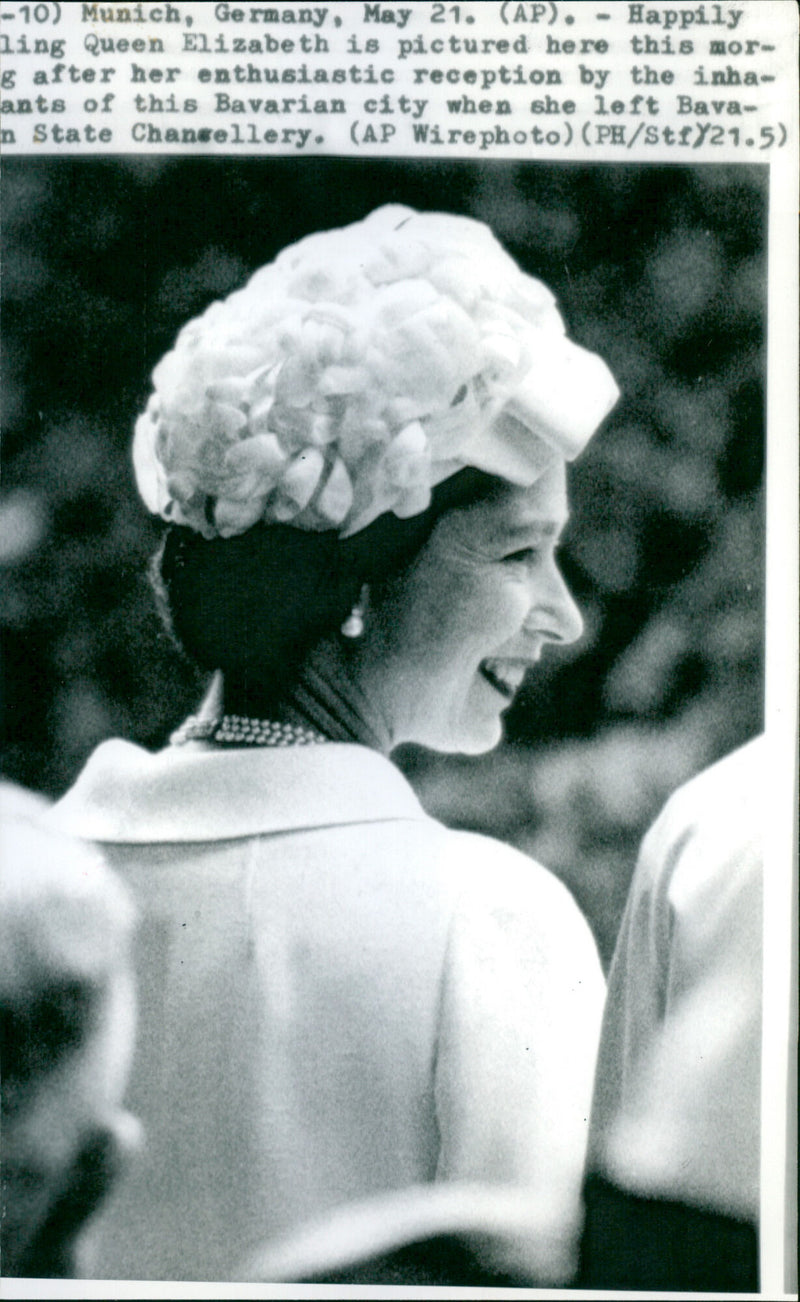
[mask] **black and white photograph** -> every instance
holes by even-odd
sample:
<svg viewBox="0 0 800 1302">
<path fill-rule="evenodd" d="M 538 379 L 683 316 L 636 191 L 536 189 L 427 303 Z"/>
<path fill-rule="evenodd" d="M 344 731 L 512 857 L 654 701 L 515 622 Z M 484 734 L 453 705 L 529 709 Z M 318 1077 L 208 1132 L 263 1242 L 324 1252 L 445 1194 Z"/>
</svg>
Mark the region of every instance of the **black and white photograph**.
<svg viewBox="0 0 800 1302">
<path fill-rule="evenodd" d="M 765 827 L 795 815 L 772 807 L 767 617 L 770 258 L 770 162 L 459 158 L 77 152 L 9 155 L 2 162 L 3 443 L 0 536 L 3 641 L 0 921 L 3 1078 L 2 1273 L 9 1295 L 101 1296 L 102 1281 L 145 1282 L 143 1296 L 211 1296 L 177 1286 L 252 1286 L 227 1296 L 352 1296 L 353 1285 L 416 1297 L 445 1286 L 470 1296 L 764 1293 L 764 1100 L 793 1098 L 784 1074 L 769 1078 L 763 1007 Z M 792 910 L 791 862 L 770 886 Z M 792 1175 L 781 1165 L 773 1177 L 783 1207 Z M 797 1289 L 787 1237 L 784 1297 Z"/>
</svg>

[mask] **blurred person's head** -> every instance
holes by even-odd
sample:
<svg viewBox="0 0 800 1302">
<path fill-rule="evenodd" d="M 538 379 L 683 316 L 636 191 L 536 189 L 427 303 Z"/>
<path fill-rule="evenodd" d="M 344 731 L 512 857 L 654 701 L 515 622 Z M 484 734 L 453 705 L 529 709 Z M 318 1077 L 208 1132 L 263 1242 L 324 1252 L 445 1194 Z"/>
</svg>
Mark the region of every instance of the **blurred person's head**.
<svg viewBox="0 0 800 1302">
<path fill-rule="evenodd" d="M 136 1138 L 137 1124 L 121 1107 L 134 1037 L 134 992 L 128 960 L 134 912 L 123 887 L 93 852 L 46 829 L 34 801 L 4 785 L 0 796 L 0 1050 L 2 1054 L 2 1271 L 7 1276 L 57 1277 L 74 1273 L 77 1236 L 103 1198 Z"/>
<path fill-rule="evenodd" d="M 144 502 L 171 524 L 160 559 L 161 590 L 171 626 L 186 651 L 201 667 L 224 674 L 226 709 L 240 716 L 271 715 L 290 697 L 323 679 L 347 680 L 367 721 L 388 747 L 412 741 L 445 751 L 483 751 L 500 739 L 500 717 L 546 642 L 573 642 L 582 623 L 556 565 L 557 540 L 567 518 L 566 463 L 579 453 L 617 397 L 616 385 L 602 360 L 570 341 L 550 290 L 520 269 L 482 223 L 463 217 L 387 206 L 352 226 L 306 237 L 255 274 L 247 285 L 188 324 L 153 374 L 154 393 L 137 426 L 133 457 Z"/>
</svg>

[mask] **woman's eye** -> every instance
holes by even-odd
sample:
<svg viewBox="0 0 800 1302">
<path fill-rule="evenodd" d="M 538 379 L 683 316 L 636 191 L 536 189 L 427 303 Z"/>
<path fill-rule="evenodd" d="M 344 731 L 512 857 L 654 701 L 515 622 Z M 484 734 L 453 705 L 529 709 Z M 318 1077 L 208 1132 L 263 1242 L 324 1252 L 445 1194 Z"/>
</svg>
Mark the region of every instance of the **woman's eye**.
<svg viewBox="0 0 800 1302">
<path fill-rule="evenodd" d="M 504 557 L 504 561 L 512 563 L 531 564 L 540 559 L 543 550 L 539 547 L 528 547 L 511 553 Z"/>
</svg>

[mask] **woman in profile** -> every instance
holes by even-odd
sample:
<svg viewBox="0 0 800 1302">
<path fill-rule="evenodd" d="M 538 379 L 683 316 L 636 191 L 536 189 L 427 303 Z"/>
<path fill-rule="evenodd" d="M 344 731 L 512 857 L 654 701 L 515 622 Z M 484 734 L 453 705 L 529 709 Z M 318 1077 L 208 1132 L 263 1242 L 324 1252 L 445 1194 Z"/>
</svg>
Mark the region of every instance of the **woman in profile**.
<svg viewBox="0 0 800 1302">
<path fill-rule="evenodd" d="M 603 983 L 589 928 L 565 888 L 538 864 L 492 839 L 447 829 L 426 815 L 388 754 L 408 741 L 446 752 L 482 753 L 500 741 L 502 714 L 546 645 L 577 639 L 582 622 L 556 566 L 556 546 L 567 517 L 566 469 L 616 400 L 616 387 L 603 362 L 568 340 L 550 291 L 520 270 L 483 225 L 471 219 L 388 206 L 350 227 L 304 238 L 185 328 L 153 374 L 154 393 L 136 428 L 134 463 L 142 497 L 169 525 L 157 562 L 157 586 L 171 629 L 188 655 L 215 676 L 204 706 L 157 755 L 120 740 L 103 743 L 56 812 L 63 826 L 99 843 L 132 887 L 144 917 L 139 955 L 140 1031 L 130 1103 L 147 1132 L 147 1156 L 100 1220 L 90 1272 L 99 1277 L 231 1280 L 254 1249 L 351 1203 L 434 1182 L 519 1192 L 526 1232 L 485 1243 L 484 1260 L 549 1284 L 571 1272 Z"/>
</svg>

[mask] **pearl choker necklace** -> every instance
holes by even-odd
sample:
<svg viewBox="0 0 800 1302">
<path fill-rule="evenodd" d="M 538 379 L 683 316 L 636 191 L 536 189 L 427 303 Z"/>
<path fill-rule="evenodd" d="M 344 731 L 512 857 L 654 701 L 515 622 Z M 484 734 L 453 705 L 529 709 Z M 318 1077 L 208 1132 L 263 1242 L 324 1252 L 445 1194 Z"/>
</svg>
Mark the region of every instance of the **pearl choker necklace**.
<svg viewBox="0 0 800 1302">
<path fill-rule="evenodd" d="M 227 714 L 221 717 L 203 718 L 191 715 L 170 737 L 171 744 L 177 745 L 196 740 L 207 740 L 219 746 L 241 747 L 245 746 L 268 747 L 282 747 L 323 743 L 329 740 L 322 733 L 313 728 L 284 722 L 257 719 L 231 714 Z"/>
</svg>

